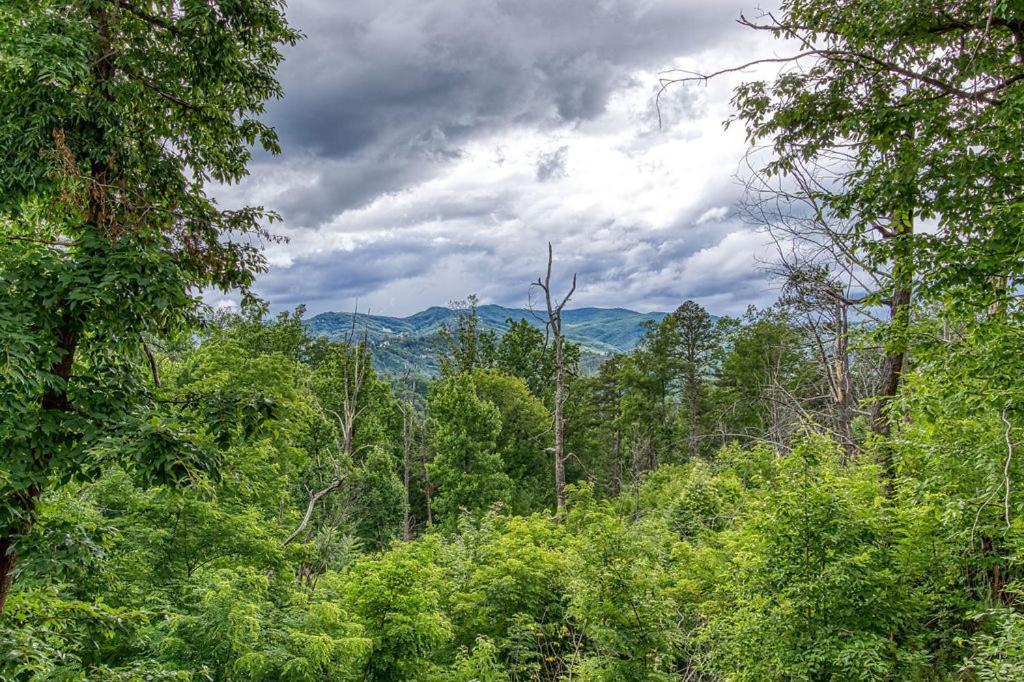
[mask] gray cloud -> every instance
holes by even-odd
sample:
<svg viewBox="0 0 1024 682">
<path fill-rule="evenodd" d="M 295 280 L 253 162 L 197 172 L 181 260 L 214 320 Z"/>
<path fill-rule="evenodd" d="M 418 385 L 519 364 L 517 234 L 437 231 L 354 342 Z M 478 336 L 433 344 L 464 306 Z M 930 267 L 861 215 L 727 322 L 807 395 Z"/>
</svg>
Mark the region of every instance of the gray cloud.
<svg viewBox="0 0 1024 682">
<path fill-rule="evenodd" d="M 556 179 L 564 177 L 566 173 L 566 165 L 568 150 L 568 146 L 564 145 L 552 151 L 541 154 L 538 159 L 536 169 L 536 174 L 537 180 L 543 182 L 553 178 Z"/>
<path fill-rule="evenodd" d="M 307 302 L 311 312 L 348 309 L 356 297 L 383 312 L 404 313 L 476 292 L 486 301 L 521 306 L 543 263 L 545 241 L 554 241 L 561 271 L 580 273 L 578 304 L 670 309 L 689 296 L 705 302 L 713 312 L 737 312 L 749 302 L 766 302 L 764 277 L 752 263 L 741 267 L 738 252 L 755 248 L 748 228 L 735 222 L 729 209 L 739 194 L 709 137 L 721 136 L 719 106 L 728 96 L 704 88 L 680 87 L 667 92 L 660 105 L 668 126 L 660 128 L 654 99 L 658 73 L 678 58 L 732 48 L 737 38 L 733 20 L 746 5 L 701 0 L 291 0 L 289 19 L 309 37 L 287 53 L 280 74 L 286 98 L 269 106 L 268 119 L 278 130 L 285 153 L 279 158 L 257 157 L 250 180 L 224 191 L 225 202 L 261 203 L 282 213 L 291 244 L 271 250 L 272 269 L 259 281 L 259 290 L 276 309 Z M 692 168 L 679 181 L 676 166 Z M 659 153 L 666 144 L 679 152 Z"/>
<path fill-rule="evenodd" d="M 448 153 L 473 134 L 515 124 L 552 125 L 591 119 L 603 113 L 609 94 L 626 80 L 633 68 L 660 68 L 675 55 L 699 50 L 715 42 L 740 9 L 728 3 L 690 0 L 655 2 L 624 0 L 416 0 L 364 1 L 307 0 L 293 3 L 288 15 L 309 37 L 288 52 L 281 74 L 287 97 L 271 107 L 271 116 L 286 148 L 306 150 L 329 158 L 348 157 L 373 148 L 402 156 L 411 152 Z"/>
</svg>

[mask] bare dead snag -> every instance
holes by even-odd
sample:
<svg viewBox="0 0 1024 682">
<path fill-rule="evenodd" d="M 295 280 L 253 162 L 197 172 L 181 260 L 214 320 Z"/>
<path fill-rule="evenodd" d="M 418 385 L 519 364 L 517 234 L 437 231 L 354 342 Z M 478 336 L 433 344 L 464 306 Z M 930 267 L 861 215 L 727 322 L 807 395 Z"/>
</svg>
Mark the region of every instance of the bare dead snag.
<svg viewBox="0 0 1024 682">
<path fill-rule="evenodd" d="M 566 390 L 566 373 L 564 353 L 564 339 L 562 331 L 562 312 L 575 290 L 577 281 L 575 272 L 568 293 L 556 304 L 552 294 L 551 286 L 553 250 L 549 241 L 546 275 L 530 285 L 537 287 L 544 293 L 547 317 L 546 325 L 553 338 L 555 354 L 554 443 L 553 451 L 555 477 L 556 511 L 562 513 L 565 507 L 564 430 L 564 404 L 567 397 Z"/>
<path fill-rule="evenodd" d="M 406 381 L 406 400 L 398 402 L 402 412 L 403 420 L 403 476 L 404 498 L 404 510 L 402 526 L 402 539 L 408 541 L 412 539 L 411 492 L 413 436 L 414 421 L 413 407 L 409 397 L 408 375 Z"/>
</svg>

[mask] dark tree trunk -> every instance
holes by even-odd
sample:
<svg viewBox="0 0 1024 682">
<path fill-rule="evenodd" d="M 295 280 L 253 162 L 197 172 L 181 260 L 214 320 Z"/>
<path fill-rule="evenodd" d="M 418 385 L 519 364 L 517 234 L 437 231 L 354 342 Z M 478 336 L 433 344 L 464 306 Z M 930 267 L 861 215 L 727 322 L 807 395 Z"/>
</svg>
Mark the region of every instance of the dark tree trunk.
<svg viewBox="0 0 1024 682">
<path fill-rule="evenodd" d="M 881 363 L 879 389 L 872 409 L 871 420 L 872 432 L 886 438 L 891 434 L 892 420 L 886 409 L 899 390 L 906 360 L 907 336 L 910 320 L 912 267 L 909 241 L 913 232 L 913 219 L 910 213 L 894 216 L 892 235 L 894 253 L 892 274 L 893 290 L 889 305 L 890 318 L 886 353 Z M 890 490 L 892 482 L 895 478 L 895 465 L 892 448 L 883 442 L 880 451 L 880 462 Z"/>
<path fill-rule="evenodd" d="M 613 496 L 618 496 L 621 491 L 622 469 L 622 438 L 621 429 L 616 421 L 614 440 L 613 457 L 611 473 L 611 480 L 610 491 Z"/>
<path fill-rule="evenodd" d="M 25 490 L 14 494 L 6 503 L 17 509 L 21 517 L 18 524 L 8 527 L 0 538 L 0 618 L 3 613 L 14 579 L 18 555 L 18 540 L 30 532 L 35 519 L 37 503 L 43 489 L 37 484 L 33 484 Z M 68 311 L 68 301 L 61 302 L 63 312 L 61 323 L 55 332 L 56 346 L 61 355 L 50 369 L 50 374 L 59 381 L 41 397 L 41 407 L 44 412 L 72 412 L 73 408 L 68 396 L 68 382 L 71 376 L 79 335 L 80 321 Z M 109 16 L 105 7 L 98 5 L 91 11 L 96 33 L 96 57 L 92 66 L 93 75 L 97 83 L 109 81 L 115 77 L 115 56 L 110 37 Z M 85 222 L 101 233 L 106 229 L 109 218 L 106 209 L 106 188 L 111 184 L 110 167 L 106 161 L 94 161 L 91 167 L 91 183 Z M 34 468 L 41 478 L 49 466 L 53 452 L 37 452 L 34 458 Z M 97 132 L 102 139 L 106 132 L 98 128 Z M 104 96 L 111 97 L 104 87 Z"/>
<path fill-rule="evenodd" d="M 25 490 L 17 492 L 5 502 L 19 511 L 20 521 L 15 525 L 8 527 L 0 538 L 0 616 L 2 616 L 10 590 L 13 584 L 18 554 L 17 541 L 30 532 L 35 519 L 37 501 L 43 490 L 39 485 L 33 484 Z M 74 322 L 69 314 L 65 313 L 62 326 L 58 332 L 58 347 L 62 352 L 61 358 L 51 368 L 50 373 L 58 379 L 60 388 L 47 391 L 41 401 L 41 408 L 47 412 L 71 412 L 72 408 L 67 392 L 67 382 L 70 378 L 78 336 L 74 328 Z M 38 474 L 42 474 L 48 467 L 51 453 L 37 453 L 34 464 Z"/>
<path fill-rule="evenodd" d="M 699 437 L 700 401 L 699 380 L 695 372 L 692 368 L 687 381 L 689 433 L 689 454 L 691 459 L 695 459 L 698 455 L 699 451 Z"/>
</svg>

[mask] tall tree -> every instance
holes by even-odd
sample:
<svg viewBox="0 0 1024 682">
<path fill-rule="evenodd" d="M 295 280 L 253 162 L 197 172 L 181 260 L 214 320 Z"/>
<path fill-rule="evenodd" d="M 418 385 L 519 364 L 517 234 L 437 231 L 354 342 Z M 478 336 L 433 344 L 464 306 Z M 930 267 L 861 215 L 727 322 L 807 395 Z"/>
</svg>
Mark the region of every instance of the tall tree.
<svg viewBox="0 0 1024 682">
<path fill-rule="evenodd" d="M 460 510 L 483 511 L 497 502 L 507 503 L 511 493 L 511 481 L 504 471 L 504 465 L 497 449 L 497 439 L 502 427 L 500 412 L 494 404 L 478 396 L 471 375 L 459 374 L 433 385 L 429 400 L 429 415 L 436 455 L 428 469 L 431 481 L 437 485 L 437 494 L 434 498 L 435 510 L 445 523 L 454 525 Z"/>
<path fill-rule="evenodd" d="M 538 287 L 544 294 L 546 310 L 546 323 L 553 339 L 555 354 L 554 437 L 553 455 L 554 459 L 556 507 L 558 512 L 562 512 L 565 506 L 564 419 L 564 410 L 566 397 L 567 367 L 565 352 L 565 342 L 562 330 L 562 311 L 576 289 L 576 275 L 573 274 L 571 285 L 565 296 L 559 302 L 552 292 L 552 271 L 553 251 L 549 241 L 546 275 L 543 279 L 539 278 L 532 286 Z"/>
<path fill-rule="evenodd" d="M 476 294 L 470 294 L 465 301 L 453 301 L 449 308 L 455 312 L 455 326 L 451 329 L 446 322 L 439 330 L 439 366 L 442 374 L 446 376 L 473 371 L 474 369 L 491 367 L 494 363 L 496 340 L 494 332 L 483 328 L 478 313 L 478 298 Z"/>
<path fill-rule="evenodd" d="M 495 368 L 504 374 L 520 377 L 524 381 L 534 395 L 548 400 L 552 393 L 552 384 L 555 373 L 553 352 L 546 342 L 544 333 L 526 319 L 514 320 L 510 318 L 506 322 L 508 328 L 497 343 Z"/>
<path fill-rule="evenodd" d="M 907 356 L 910 309 L 915 293 L 927 300 L 946 300 L 951 294 L 976 311 L 1020 309 L 1024 254 L 1017 217 L 1021 196 L 1018 170 L 1024 158 L 1024 129 L 1020 125 L 1020 104 L 1024 97 L 1024 24 L 1015 3 L 969 0 L 958 2 L 904 0 L 868 4 L 854 0 L 785 0 L 779 12 L 740 22 L 754 30 L 768 32 L 796 46 L 791 54 L 762 61 L 786 64 L 775 80 L 749 82 L 737 89 L 733 103 L 752 143 L 769 140 L 773 156 L 762 170 L 769 175 L 789 177 L 798 167 L 813 167 L 819 179 L 809 191 L 820 206 L 836 219 L 849 221 L 848 249 L 862 253 L 869 263 L 882 263 L 889 276 L 882 291 L 874 292 L 873 300 L 890 308 L 872 424 L 875 433 L 888 434 L 892 420 L 886 408 L 899 388 Z M 890 478 L 895 473 L 891 453 L 883 453 L 882 464 Z M 935 221 L 936 230 L 915 230 L 915 222 Z M 717 72 L 738 71 L 750 64 Z"/>
<path fill-rule="evenodd" d="M 499 409 L 501 428 L 496 440 L 496 449 L 501 458 L 505 470 L 513 484 L 511 502 L 511 513 L 526 514 L 550 506 L 551 492 L 549 473 L 543 446 L 551 431 L 550 414 L 542 401 L 532 394 L 520 378 L 501 374 L 493 370 L 477 370 L 471 374 L 477 395 Z"/>
<path fill-rule="evenodd" d="M 696 457 L 699 453 L 701 434 L 701 403 L 705 390 L 704 386 L 707 376 L 711 369 L 712 356 L 717 341 L 714 322 L 705 309 L 697 303 L 688 300 L 678 307 L 670 316 L 677 340 L 676 355 L 682 372 L 684 400 L 688 426 L 688 450 L 691 457 Z"/>
<path fill-rule="evenodd" d="M 268 215 L 258 208 L 221 210 L 205 192 L 207 181 L 230 183 L 243 178 L 253 144 L 277 152 L 275 132 L 259 120 L 266 99 L 281 95 L 274 71 L 281 58 L 279 47 L 300 38 L 286 23 L 281 2 L 270 0 L 141 2 L 101 0 L 13 0 L 0 6 L 0 145 L 6 152 L 0 180 L 0 319 L 13 367 L 0 380 L 4 403 L 0 418 L 0 447 L 4 452 L 0 504 L 0 610 L 10 589 L 20 539 L 32 526 L 40 493 L 48 480 L 80 476 L 83 447 L 143 410 L 147 393 L 134 374 L 143 352 L 139 335 L 170 335 L 190 326 L 201 306 L 199 291 L 207 287 L 247 289 L 264 263 L 257 241 L 269 237 L 262 226 Z"/>
</svg>

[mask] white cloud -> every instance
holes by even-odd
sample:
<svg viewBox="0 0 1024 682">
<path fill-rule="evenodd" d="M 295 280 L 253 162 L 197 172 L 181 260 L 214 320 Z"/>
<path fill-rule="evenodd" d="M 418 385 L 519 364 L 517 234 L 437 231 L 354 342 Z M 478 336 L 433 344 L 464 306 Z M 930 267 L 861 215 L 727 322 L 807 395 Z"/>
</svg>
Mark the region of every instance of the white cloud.
<svg viewBox="0 0 1024 682">
<path fill-rule="evenodd" d="M 712 81 L 708 86 L 676 86 L 662 100 L 663 125 L 659 127 L 655 102 L 659 70 L 670 67 L 699 70 L 748 60 L 752 51 L 763 49 L 763 37 L 738 33 L 719 8 L 700 16 L 723 16 L 717 39 L 681 39 L 676 59 L 643 55 L 641 36 L 607 35 L 623 43 L 606 48 L 611 52 L 636 52 L 645 63 L 626 70 L 612 65 L 630 62 L 634 58 L 600 54 L 600 47 L 578 44 L 571 68 L 616 70 L 616 77 L 602 84 L 600 107 L 575 99 L 571 106 L 583 114 L 553 118 L 540 110 L 526 116 L 528 106 L 557 106 L 558 96 L 587 97 L 570 81 L 551 86 L 554 98 L 521 103 L 525 108 L 513 116 L 495 115 L 480 123 L 481 101 L 472 96 L 464 113 L 428 98 L 422 106 L 443 107 L 447 122 L 419 132 L 424 146 L 395 145 L 390 131 L 373 129 L 374 145 L 350 152 L 344 140 L 336 140 L 337 154 L 310 149 L 275 160 L 259 159 L 249 180 L 222 193 L 227 204 L 258 203 L 283 211 L 289 243 L 268 250 L 271 270 L 257 286 L 276 308 L 308 302 L 311 312 L 352 309 L 355 299 L 381 313 L 405 314 L 477 292 L 485 302 L 523 305 L 530 282 L 542 271 L 547 240 L 554 243 L 557 272 L 564 277 L 580 272 L 576 304 L 670 310 L 688 297 L 701 301 L 715 314 L 738 313 L 749 303 L 765 304 L 772 297 L 755 262 L 764 238 L 730 217 L 741 190 L 734 178 L 745 150 L 742 129 L 723 130 L 731 89 L 744 75 Z M 381 70 L 404 58 L 407 43 L 423 45 L 416 31 L 444 6 L 429 2 L 410 16 L 362 5 L 360 21 L 368 25 L 394 18 L 396 26 L 380 49 Z M 354 81 L 324 77 L 325 65 L 313 60 L 311 81 L 324 90 L 325 102 L 339 97 L 336 88 L 363 87 Z M 492 48 L 507 56 L 504 46 L 460 38 L 458 44 L 441 42 L 429 49 L 462 49 L 485 61 Z M 619 14 L 643 16 L 668 11 L 664 2 L 612 2 Z M 539 55 L 542 48 L 519 26 L 518 39 L 531 43 L 523 48 Z M 326 23 L 335 11 L 330 5 L 318 5 Z M 357 130 L 362 123 L 346 113 L 345 125 Z M 302 103 L 316 106 L 307 83 Z M 525 78 L 552 79 L 552 73 L 528 73 Z M 374 52 L 362 55 L 372 74 Z M 460 120 L 473 129 L 459 132 Z"/>
</svg>

